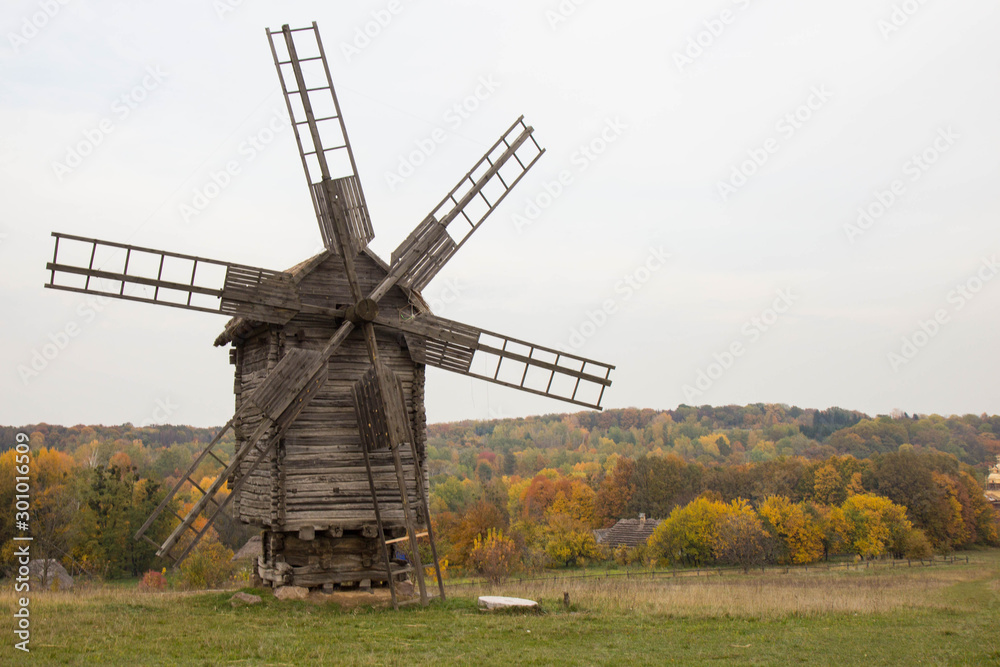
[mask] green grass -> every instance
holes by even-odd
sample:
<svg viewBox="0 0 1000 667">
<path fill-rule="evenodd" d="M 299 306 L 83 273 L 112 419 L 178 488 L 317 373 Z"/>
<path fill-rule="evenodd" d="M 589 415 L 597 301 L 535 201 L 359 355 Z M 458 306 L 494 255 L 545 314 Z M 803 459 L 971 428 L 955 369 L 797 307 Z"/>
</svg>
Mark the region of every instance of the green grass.
<svg viewBox="0 0 1000 667">
<path fill-rule="evenodd" d="M 527 582 L 490 591 L 455 589 L 447 603 L 395 611 L 364 606 L 345 611 L 332 604 L 278 601 L 265 592 L 261 606 L 233 609 L 228 601 L 232 593 L 143 594 L 119 586 L 87 592 L 38 595 L 32 601 L 32 654 L 14 652 L 11 625 L 14 597 L 9 593 L 0 594 L 1 664 L 200 665 L 490 664 L 806 664 L 811 665 L 1000 664 L 1000 638 L 995 631 L 1000 611 L 1000 551 L 973 553 L 970 563 L 844 571 L 793 570 L 788 574 L 733 574 L 648 581 L 594 580 Z M 542 601 L 544 614 L 479 613 L 474 598 L 485 592 L 526 595 Z M 562 590 L 569 590 L 573 603 L 568 610 L 562 607 Z"/>
</svg>

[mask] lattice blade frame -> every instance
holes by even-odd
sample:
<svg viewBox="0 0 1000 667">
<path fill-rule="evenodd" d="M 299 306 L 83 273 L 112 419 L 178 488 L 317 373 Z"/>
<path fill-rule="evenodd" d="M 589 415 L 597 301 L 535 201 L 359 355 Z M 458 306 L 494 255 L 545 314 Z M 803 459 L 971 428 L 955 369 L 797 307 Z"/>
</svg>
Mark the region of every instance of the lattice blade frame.
<svg viewBox="0 0 1000 667">
<path fill-rule="evenodd" d="M 311 27 L 292 29 L 286 24 L 280 31 L 267 30 L 273 58 L 286 103 L 324 244 L 327 248 L 339 253 L 340 249 L 333 230 L 332 215 L 344 215 L 354 252 L 360 252 L 375 237 L 352 149 L 316 22 Z"/>
<path fill-rule="evenodd" d="M 533 128 L 525 124 L 521 115 L 394 252 L 392 256 L 392 265 L 402 269 L 400 283 L 412 289 L 422 290 L 504 199 L 510 191 L 545 152 L 533 137 Z"/>
<path fill-rule="evenodd" d="M 403 331 L 413 361 L 524 391 L 599 410 L 605 389 L 612 384 L 610 373 L 616 367 L 570 353 L 538 345 L 428 314 L 424 314 L 408 320 L 379 317 L 378 323 Z"/>
<path fill-rule="evenodd" d="M 55 239 L 53 258 L 46 266 L 50 274 L 46 288 L 103 296 L 225 315 L 251 315 L 260 321 L 283 324 L 292 318 L 300 306 L 295 286 L 288 273 L 120 243 L 53 232 Z"/>
</svg>

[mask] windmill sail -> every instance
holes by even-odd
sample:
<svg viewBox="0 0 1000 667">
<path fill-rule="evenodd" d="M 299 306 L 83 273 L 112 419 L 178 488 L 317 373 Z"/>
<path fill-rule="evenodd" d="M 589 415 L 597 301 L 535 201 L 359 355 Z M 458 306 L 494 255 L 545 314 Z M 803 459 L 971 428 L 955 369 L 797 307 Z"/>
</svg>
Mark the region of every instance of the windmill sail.
<svg viewBox="0 0 1000 667">
<path fill-rule="evenodd" d="M 409 320 L 380 316 L 377 322 L 403 331 L 412 357 L 417 362 L 528 392 L 599 410 L 605 389 L 612 384 L 609 373 L 616 367 L 570 353 L 545 347 L 428 314 L 424 314 Z"/>
<path fill-rule="evenodd" d="M 51 273 L 46 288 L 90 294 L 226 315 L 246 315 L 263 322 L 285 324 L 302 308 L 293 280 L 287 273 L 171 252 L 53 232 L 55 239 L 53 258 L 45 267 Z"/>
<path fill-rule="evenodd" d="M 534 129 L 524 124 L 523 115 L 513 124 L 393 253 L 392 260 L 393 273 L 401 276 L 400 285 L 421 291 L 494 210 L 544 152 L 532 135 Z"/>
<path fill-rule="evenodd" d="M 257 389 L 196 459 L 136 534 L 135 539 L 140 539 L 185 484 L 192 484 L 203 496 L 184 517 L 179 517 L 181 522 L 161 545 L 154 544 L 158 549 L 157 555 L 171 558 L 176 564 L 185 558 L 239 490 L 243 483 L 269 454 L 280 438 L 327 380 L 328 366 L 322 353 L 292 348 L 280 361 Z M 259 410 L 263 418 L 260 425 L 246 443 L 235 454 L 230 463 L 224 463 L 212 450 L 229 429 L 233 427 L 239 418 L 251 410 Z M 200 487 L 194 479 L 195 472 L 207 455 L 213 458 L 225 467 L 206 491 Z M 181 553 L 175 556 L 171 550 L 188 530 L 194 534 L 193 539 Z M 200 529 L 195 528 L 195 521 L 212 503 L 214 509 Z M 220 500 L 216 499 L 224 484 L 236 477 L 229 485 L 230 495 Z"/>
<path fill-rule="evenodd" d="M 316 22 L 309 28 L 291 29 L 285 24 L 280 31 L 267 30 L 274 62 L 278 73 L 324 243 L 327 248 L 339 253 L 340 245 L 334 232 L 332 216 L 339 215 L 345 219 L 354 253 L 360 252 L 375 237 L 352 150 Z"/>
</svg>

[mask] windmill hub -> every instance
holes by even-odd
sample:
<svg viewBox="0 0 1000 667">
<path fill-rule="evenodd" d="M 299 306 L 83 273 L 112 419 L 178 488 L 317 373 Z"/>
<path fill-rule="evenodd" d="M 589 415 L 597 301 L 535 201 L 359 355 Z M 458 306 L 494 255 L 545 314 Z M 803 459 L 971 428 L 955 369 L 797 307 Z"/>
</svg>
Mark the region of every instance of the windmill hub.
<svg viewBox="0 0 1000 667">
<path fill-rule="evenodd" d="M 355 324 L 359 324 L 367 322 L 374 322 L 380 312 L 377 304 L 372 298 L 364 298 L 348 308 L 346 312 L 346 318 Z"/>
</svg>

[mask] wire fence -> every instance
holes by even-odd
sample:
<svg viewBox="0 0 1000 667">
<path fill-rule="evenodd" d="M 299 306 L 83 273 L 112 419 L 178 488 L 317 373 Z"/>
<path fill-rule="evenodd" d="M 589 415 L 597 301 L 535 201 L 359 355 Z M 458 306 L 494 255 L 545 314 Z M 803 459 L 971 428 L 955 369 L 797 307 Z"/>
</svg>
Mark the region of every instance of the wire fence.
<svg viewBox="0 0 1000 667">
<path fill-rule="evenodd" d="M 696 577 L 716 577 L 723 576 L 727 573 L 743 573 L 747 571 L 738 566 L 714 566 L 690 568 L 606 570 L 602 572 L 590 572 L 583 574 L 559 574 L 522 577 L 509 577 L 501 585 L 509 585 L 537 582 L 553 582 L 590 579 L 597 580 L 618 578 L 627 580 L 654 579 L 658 578 L 669 579 Z M 946 556 L 926 559 L 888 559 L 816 563 L 805 565 L 768 565 L 749 568 L 749 572 L 789 574 L 791 572 L 820 572 L 838 570 L 862 570 L 878 568 L 915 567 L 926 567 L 945 564 L 969 564 L 969 557 Z M 498 585 L 484 579 L 452 583 L 446 580 L 445 584 L 448 589 L 471 587 L 495 587 Z"/>
</svg>

